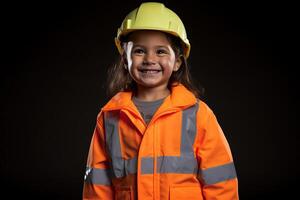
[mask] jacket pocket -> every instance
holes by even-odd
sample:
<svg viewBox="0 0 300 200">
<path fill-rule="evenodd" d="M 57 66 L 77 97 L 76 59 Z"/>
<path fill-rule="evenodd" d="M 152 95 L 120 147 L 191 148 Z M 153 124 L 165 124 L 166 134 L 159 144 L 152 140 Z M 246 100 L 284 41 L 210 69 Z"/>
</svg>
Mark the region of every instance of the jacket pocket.
<svg viewBox="0 0 300 200">
<path fill-rule="evenodd" d="M 127 186 L 123 187 L 119 187 L 115 188 L 115 200 L 133 200 L 133 195 L 132 188 L 130 186 Z"/>
<path fill-rule="evenodd" d="M 170 200 L 203 200 L 203 198 L 200 185 L 181 186 L 181 185 L 176 186 L 176 185 L 170 187 Z"/>
</svg>

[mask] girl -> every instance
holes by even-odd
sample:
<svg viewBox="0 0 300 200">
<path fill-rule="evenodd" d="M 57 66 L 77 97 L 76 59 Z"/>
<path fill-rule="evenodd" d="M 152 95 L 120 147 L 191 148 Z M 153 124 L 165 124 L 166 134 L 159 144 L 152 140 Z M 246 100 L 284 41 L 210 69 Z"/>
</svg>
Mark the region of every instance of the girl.
<svg viewBox="0 0 300 200">
<path fill-rule="evenodd" d="M 189 55 L 190 47 L 183 24 L 177 15 L 160 3 L 149 3 L 144 3 L 127 15 L 118 31 L 115 41 L 121 56 L 120 62 L 110 71 L 109 86 L 108 90 L 113 97 L 101 110 L 98 117 L 89 152 L 83 192 L 83 199 L 113 199 L 122 200 L 137 199 L 144 200 L 148 199 L 167 200 L 179 199 L 198 200 L 207 199 L 234 200 L 238 199 L 238 186 L 235 169 L 229 146 L 212 110 L 202 101 L 198 99 L 199 93 L 192 84 L 186 61 Z"/>
</svg>

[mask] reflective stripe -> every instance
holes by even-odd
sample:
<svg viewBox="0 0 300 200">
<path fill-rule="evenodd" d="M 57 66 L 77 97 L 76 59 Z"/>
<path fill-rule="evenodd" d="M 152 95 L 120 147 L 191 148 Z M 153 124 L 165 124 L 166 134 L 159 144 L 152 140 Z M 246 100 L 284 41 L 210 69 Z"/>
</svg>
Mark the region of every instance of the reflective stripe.
<svg viewBox="0 0 300 200">
<path fill-rule="evenodd" d="M 111 112 L 107 113 L 104 113 L 106 137 L 106 144 L 108 153 L 111 158 L 111 167 L 113 170 L 113 175 L 116 177 L 120 177 L 124 176 L 124 170 L 125 162 L 122 158 L 120 141 L 119 136 L 119 128 L 118 124 L 119 120 L 119 113 L 115 112 Z"/>
<path fill-rule="evenodd" d="M 197 174 L 197 165 L 198 167 L 197 160 L 193 157 L 195 156 L 191 155 L 186 157 L 166 156 L 161 156 L 157 158 L 157 173 L 172 173 L 193 174 Z M 154 158 L 152 157 L 142 157 L 141 160 L 141 174 L 153 174 Z"/>
<path fill-rule="evenodd" d="M 141 160 L 141 174 L 153 174 L 154 170 L 154 158 L 152 157 L 142 157 Z"/>
<path fill-rule="evenodd" d="M 236 174 L 235 167 L 233 162 L 231 162 L 231 163 L 215 167 L 209 168 L 204 170 L 200 170 L 198 176 L 199 174 L 199 178 L 203 181 L 205 185 L 209 185 L 214 184 L 228 180 L 235 178 L 237 176 Z"/>
<path fill-rule="evenodd" d="M 157 173 L 171 173 L 190 174 L 197 174 L 197 170 L 198 166 L 197 161 L 192 154 L 182 157 L 170 156 L 162 156 L 157 158 Z"/>
<path fill-rule="evenodd" d="M 193 152 L 193 146 L 196 133 L 196 113 L 199 107 L 198 102 L 195 105 L 187 109 L 182 112 L 182 119 L 181 138 L 181 157 L 183 156 L 182 154 L 189 153 Z"/>
<path fill-rule="evenodd" d="M 137 158 L 135 157 L 127 160 L 125 160 L 125 173 L 126 175 L 131 174 L 135 174 L 137 171 Z"/>
<path fill-rule="evenodd" d="M 111 179 L 110 170 L 108 169 L 100 169 L 88 167 L 87 166 L 85 176 L 84 178 L 85 182 L 93 184 L 104 185 L 111 185 Z"/>
</svg>

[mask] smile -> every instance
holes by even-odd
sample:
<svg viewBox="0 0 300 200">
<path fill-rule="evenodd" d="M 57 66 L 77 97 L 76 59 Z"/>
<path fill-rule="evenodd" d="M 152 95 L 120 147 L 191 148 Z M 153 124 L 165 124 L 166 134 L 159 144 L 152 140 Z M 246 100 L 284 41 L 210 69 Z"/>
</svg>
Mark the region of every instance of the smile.
<svg viewBox="0 0 300 200">
<path fill-rule="evenodd" d="M 149 69 L 142 69 L 140 70 L 139 71 L 146 74 L 155 74 L 160 72 L 163 70 Z"/>
</svg>

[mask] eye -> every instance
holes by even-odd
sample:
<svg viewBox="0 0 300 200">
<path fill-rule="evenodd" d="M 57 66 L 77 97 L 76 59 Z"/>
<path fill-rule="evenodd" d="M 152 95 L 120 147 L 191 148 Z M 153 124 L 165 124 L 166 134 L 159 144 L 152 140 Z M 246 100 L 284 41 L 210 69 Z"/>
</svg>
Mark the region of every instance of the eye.
<svg viewBox="0 0 300 200">
<path fill-rule="evenodd" d="M 159 49 L 155 52 L 159 55 L 169 54 L 168 53 L 168 51 L 164 49 Z"/>
<path fill-rule="evenodd" d="M 133 50 L 133 54 L 135 54 L 140 55 L 145 53 L 144 49 L 140 48 L 136 48 Z"/>
</svg>

